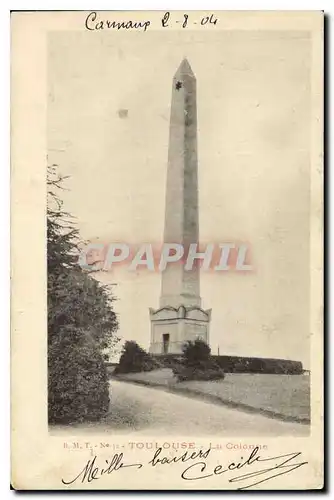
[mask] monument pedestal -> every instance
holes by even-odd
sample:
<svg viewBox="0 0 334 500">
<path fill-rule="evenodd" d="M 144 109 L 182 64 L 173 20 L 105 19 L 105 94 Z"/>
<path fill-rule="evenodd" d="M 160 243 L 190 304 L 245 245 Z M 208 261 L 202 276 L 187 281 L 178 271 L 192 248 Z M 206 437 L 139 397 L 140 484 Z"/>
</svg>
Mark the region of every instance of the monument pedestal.
<svg viewBox="0 0 334 500">
<path fill-rule="evenodd" d="M 150 308 L 151 330 L 150 354 L 182 354 L 182 347 L 188 341 L 193 341 L 199 338 L 209 344 L 209 328 L 211 316 L 211 310 L 204 310 L 196 306 L 191 306 L 187 307 L 183 306 L 176 308 L 170 306 L 166 306 L 156 310 Z"/>
</svg>

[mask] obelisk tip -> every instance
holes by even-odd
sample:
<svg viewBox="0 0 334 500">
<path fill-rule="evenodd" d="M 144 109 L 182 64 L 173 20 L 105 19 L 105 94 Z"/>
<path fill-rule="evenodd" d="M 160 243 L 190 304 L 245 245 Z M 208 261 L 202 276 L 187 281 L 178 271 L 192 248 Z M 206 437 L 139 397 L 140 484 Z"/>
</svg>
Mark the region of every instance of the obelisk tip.
<svg viewBox="0 0 334 500">
<path fill-rule="evenodd" d="M 175 77 L 184 76 L 186 75 L 194 77 L 194 74 L 190 65 L 186 57 L 184 57 L 175 75 Z"/>
</svg>

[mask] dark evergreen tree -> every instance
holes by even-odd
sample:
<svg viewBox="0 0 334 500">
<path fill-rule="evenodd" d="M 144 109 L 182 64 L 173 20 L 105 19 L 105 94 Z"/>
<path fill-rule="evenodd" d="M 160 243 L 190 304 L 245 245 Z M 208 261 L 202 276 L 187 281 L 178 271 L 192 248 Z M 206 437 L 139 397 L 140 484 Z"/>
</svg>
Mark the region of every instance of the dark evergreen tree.
<svg viewBox="0 0 334 500">
<path fill-rule="evenodd" d="M 47 247 L 48 287 L 47 291 L 48 309 L 48 405 L 49 423 L 99 419 L 109 410 L 109 391 L 108 378 L 105 364 L 106 350 L 110 350 L 119 341 L 115 334 L 118 327 L 117 319 L 112 304 L 115 299 L 108 288 L 100 283 L 78 265 L 79 245 L 79 235 L 72 216 L 63 210 L 63 204 L 59 194 L 65 178 L 59 175 L 55 166 L 48 168 Z"/>
</svg>

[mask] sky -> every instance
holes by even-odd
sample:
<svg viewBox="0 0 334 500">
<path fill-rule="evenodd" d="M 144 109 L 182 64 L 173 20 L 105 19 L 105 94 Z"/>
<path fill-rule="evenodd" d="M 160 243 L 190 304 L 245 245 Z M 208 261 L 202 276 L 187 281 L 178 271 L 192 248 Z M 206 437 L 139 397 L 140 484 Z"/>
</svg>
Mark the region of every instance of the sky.
<svg viewBox="0 0 334 500">
<path fill-rule="evenodd" d="M 300 31 L 176 31 L 164 32 L 151 30 L 145 33 L 119 32 L 55 32 L 48 35 L 48 105 L 47 122 L 49 163 L 58 163 L 61 174 L 69 175 L 63 197 L 66 209 L 75 216 L 82 239 L 108 243 L 119 241 L 134 244 L 162 242 L 163 234 L 172 79 L 182 59 L 186 56 L 197 79 L 199 205 L 200 242 L 245 242 L 250 246 L 254 273 L 201 272 L 201 293 L 203 309 L 212 309 L 210 344 L 213 353 L 240 355 L 283 358 L 301 360 L 305 368 L 309 367 L 310 332 L 309 319 L 309 267 L 310 116 L 311 94 L 310 81 L 311 49 L 309 33 Z M 111 272 L 95 274 L 102 282 L 113 284 L 122 340 L 134 339 L 147 350 L 150 340 L 149 307 L 158 308 L 161 282 L 160 273 L 143 271 L 131 272 L 122 265 Z"/>
</svg>

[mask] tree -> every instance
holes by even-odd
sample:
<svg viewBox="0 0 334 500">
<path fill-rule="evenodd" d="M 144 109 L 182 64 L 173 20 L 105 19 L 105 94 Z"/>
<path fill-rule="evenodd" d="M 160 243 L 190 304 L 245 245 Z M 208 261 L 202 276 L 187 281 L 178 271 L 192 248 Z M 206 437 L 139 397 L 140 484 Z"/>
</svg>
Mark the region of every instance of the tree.
<svg viewBox="0 0 334 500">
<path fill-rule="evenodd" d="M 145 371 L 150 371 L 157 367 L 157 364 L 153 358 L 143 349 L 134 341 L 126 341 L 123 350 L 119 363 L 115 370 L 114 374 L 121 373 L 131 373 Z"/>
<path fill-rule="evenodd" d="M 77 420 L 101 418 L 109 408 L 109 390 L 107 373 L 104 361 L 106 349 L 110 349 L 119 341 L 115 334 L 118 327 L 116 315 L 113 309 L 114 298 L 107 286 L 101 284 L 78 265 L 79 244 L 80 238 L 72 216 L 63 210 L 63 203 L 59 195 L 65 178 L 58 174 L 56 166 L 48 167 L 47 246 L 48 291 L 48 405 L 50 422 L 67 422 Z"/>
</svg>

